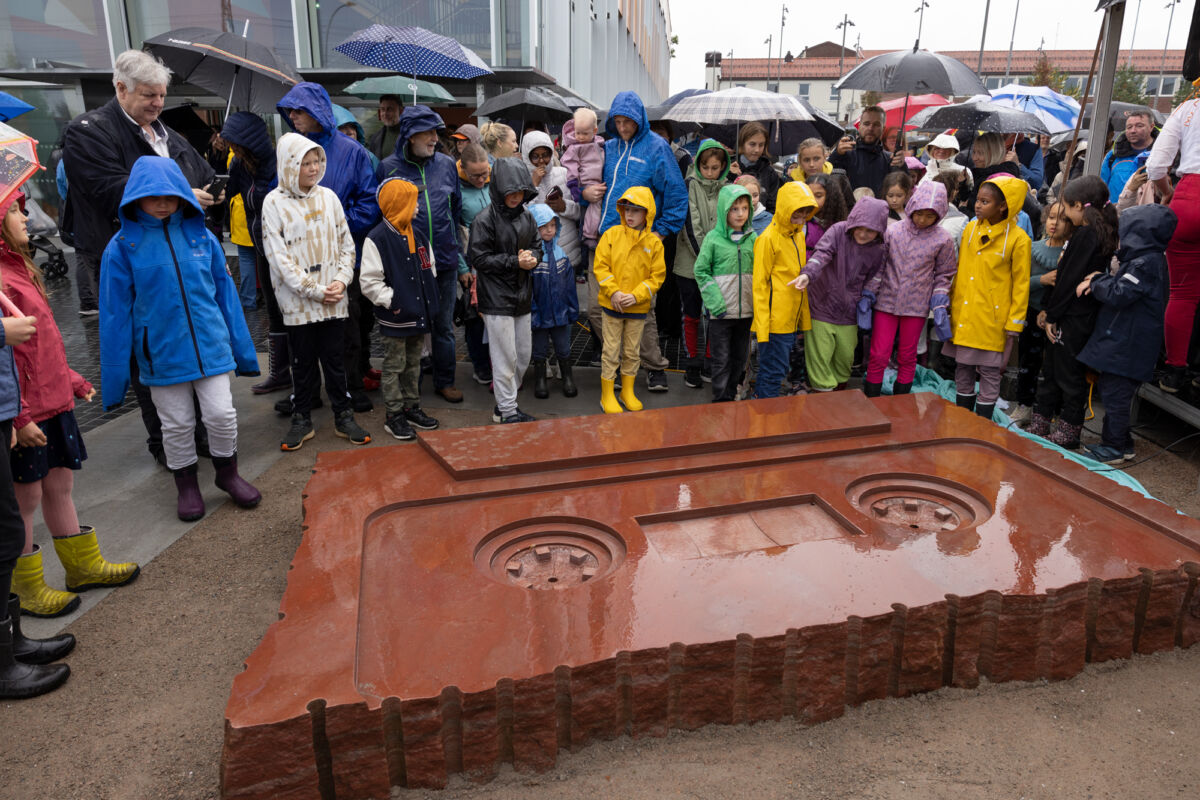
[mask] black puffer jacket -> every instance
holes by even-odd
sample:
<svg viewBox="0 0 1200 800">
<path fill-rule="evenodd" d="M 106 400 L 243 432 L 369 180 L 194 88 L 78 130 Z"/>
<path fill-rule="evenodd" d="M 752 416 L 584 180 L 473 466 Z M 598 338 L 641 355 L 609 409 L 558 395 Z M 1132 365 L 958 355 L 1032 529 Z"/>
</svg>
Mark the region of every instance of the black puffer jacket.
<svg viewBox="0 0 1200 800">
<path fill-rule="evenodd" d="M 244 210 L 254 247 L 262 252 L 262 204 L 266 196 L 277 184 L 277 174 L 275 148 L 270 139 L 266 125 L 260 117 L 250 112 L 240 111 L 231 115 L 226 121 L 220 135 L 224 140 L 247 151 L 255 162 L 252 170 L 249 163 L 235 157 L 229 167 L 230 180 L 226 190 L 227 199 L 239 193 L 243 197 Z"/>
<path fill-rule="evenodd" d="M 78 248 L 99 255 L 120 227 L 118 211 L 132 165 L 143 155 L 158 155 L 142 135 L 137 124 L 130 120 L 115 97 L 103 106 L 80 115 L 69 124 L 64 135 L 63 155 L 69 186 L 64 228 L 74 233 Z M 181 169 L 190 186 L 201 189 L 212 181 L 214 170 L 183 136 L 167 127 L 169 156 Z"/>
<path fill-rule="evenodd" d="M 526 204 L 536 196 L 528 168 L 520 157 L 496 159 L 492 169 L 490 188 L 492 203 L 475 217 L 470 229 L 467 260 L 477 274 L 478 313 L 513 317 L 530 314 L 532 306 L 532 272 L 520 268 L 518 258 L 519 250 L 530 250 L 538 262 L 542 259 L 541 241 L 532 214 L 522 205 L 512 210 L 505 205 L 505 195 L 519 191 L 524 192 Z"/>
</svg>

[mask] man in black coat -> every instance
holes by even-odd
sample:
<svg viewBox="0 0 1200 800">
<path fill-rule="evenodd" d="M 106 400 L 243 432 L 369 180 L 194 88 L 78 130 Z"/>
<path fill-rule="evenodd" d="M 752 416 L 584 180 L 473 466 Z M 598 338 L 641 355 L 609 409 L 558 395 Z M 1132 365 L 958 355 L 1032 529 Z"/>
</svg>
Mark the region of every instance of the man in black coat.
<svg viewBox="0 0 1200 800">
<path fill-rule="evenodd" d="M 893 157 L 883 149 L 882 137 L 886 112 L 878 106 L 870 106 L 864 109 L 860 117 L 857 141 L 848 136 L 840 140 L 829 160 L 833 167 L 845 170 L 853 188 L 870 188 L 876 198 L 882 198 L 882 184 L 885 177 L 893 168 Z"/>
<path fill-rule="evenodd" d="M 138 158 L 147 154 L 169 157 L 179 165 L 202 207 L 207 208 L 224 197 L 214 198 L 206 190 L 216 173 L 204 158 L 179 134 L 158 120 L 165 101 L 171 71 L 147 52 L 130 50 L 119 55 L 114 63 L 113 80 L 117 95 L 105 105 L 76 117 L 68 126 L 64 135 L 63 158 L 69 184 L 63 227 L 74 234 L 80 285 L 89 282 L 91 303 L 81 288 L 81 314 L 97 314 L 96 301 L 101 254 L 114 234 L 119 230 L 118 209 L 131 168 Z M 163 461 L 161 425 L 147 389 L 137 379 L 135 362 L 132 384 L 147 428 L 149 452 L 158 460 Z M 118 401 L 106 398 L 106 406 Z"/>
</svg>

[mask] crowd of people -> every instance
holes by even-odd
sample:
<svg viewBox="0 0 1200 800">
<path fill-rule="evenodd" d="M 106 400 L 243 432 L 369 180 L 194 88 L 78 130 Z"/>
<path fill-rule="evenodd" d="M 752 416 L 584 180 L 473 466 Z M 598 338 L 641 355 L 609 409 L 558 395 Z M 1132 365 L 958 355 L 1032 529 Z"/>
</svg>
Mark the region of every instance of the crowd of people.
<svg viewBox="0 0 1200 800">
<path fill-rule="evenodd" d="M 581 107 L 555 140 L 537 124 L 518 134 L 500 121 L 449 129 L 433 110 L 386 95 L 379 103 L 380 128 L 370 137 L 314 83 L 297 83 L 277 105 L 289 131 L 273 143 L 263 118 L 243 111 L 229 116 L 221 132 L 229 181 L 160 119 L 170 72 L 146 52 L 128 51 L 115 60 L 113 100 L 71 122 L 62 140 L 67 196 L 64 226 L 75 235 L 82 313 L 99 313 L 103 405 L 113 409 L 132 387 L 147 429 L 149 453 L 174 474 L 178 518 L 193 521 L 206 513 L 196 470 L 200 456 L 213 459 L 217 485 L 244 509 L 256 507 L 262 495 L 239 475 L 231 375 L 260 375 L 244 311 L 261 291 L 269 326 L 268 374 L 252 387 L 255 395 L 289 391 L 275 408 L 289 420 L 280 447 L 293 452 L 313 437 L 324 384 L 336 435 L 361 446 L 372 440 L 354 416 L 374 407 L 369 392 L 382 390 L 385 433 L 403 441 L 440 424 L 421 407 L 421 375 L 430 373 L 433 393 L 450 403 L 463 402 L 456 384 L 455 325 L 462 325 L 473 379 L 494 393 L 493 422 L 506 425 L 535 419 L 518 401 L 531 363 L 533 400 L 548 398 L 554 380 L 567 398 L 579 395 L 570 355 L 572 333 L 586 326 L 604 413 L 640 412 L 635 379 L 644 370 L 648 392 L 669 391 L 658 320 L 679 331 L 685 389 L 710 387 L 713 402 L 846 389 L 857 367 L 867 396 L 880 396 L 892 366 L 891 394 L 909 393 L 921 361 L 952 359 L 958 405 L 991 420 L 1014 350 L 1019 371 L 1016 418 L 1060 448 L 1078 449 L 1092 372 L 1106 409 L 1102 441 L 1088 450 L 1106 464 L 1130 460 L 1129 408 L 1139 383 L 1154 379 L 1166 331 L 1165 391 L 1182 389 L 1200 284 L 1200 99 L 1187 100 L 1160 130 L 1133 114 L 1097 176 L 1076 175 L 1037 142 L 993 133 L 945 132 L 914 152 L 877 106 L 864 109 L 856 133 L 828 148 L 819 138 L 802 141 L 793 160 L 768 152 L 769 132 L 757 122 L 741 125 L 735 142 L 678 140 L 668 122 L 651 121 L 637 93 L 618 93 L 604 119 Z M 27 243 L 20 199 L 5 209 L 2 242 L 4 309 L 0 363 L 0 434 L 11 448 L 0 483 L 0 590 L 8 598 L 9 624 L 0 625 L 0 697 L 27 697 L 54 689 L 69 673 L 58 661 L 75 643 L 69 635 L 41 642 L 20 635 L 19 614 L 58 616 L 76 608 L 80 590 L 127 584 L 139 565 L 104 560 L 94 530 L 79 523 L 71 497 L 72 476 L 87 456 L 72 409 L 96 390 L 70 368 Z M 230 275 L 221 240 L 206 228 L 206 213 L 234 197 L 241 218 L 240 287 Z M 67 592 L 47 587 L 32 531 L 39 506 L 67 572 Z M 385 346 L 381 366 L 372 366 L 369 339 L 376 324 Z"/>
</svg>

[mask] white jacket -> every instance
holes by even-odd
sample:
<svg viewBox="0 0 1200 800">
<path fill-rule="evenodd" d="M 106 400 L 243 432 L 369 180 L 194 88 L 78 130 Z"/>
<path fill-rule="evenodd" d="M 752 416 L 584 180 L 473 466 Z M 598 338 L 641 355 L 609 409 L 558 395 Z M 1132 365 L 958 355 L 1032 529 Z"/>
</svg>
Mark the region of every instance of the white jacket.
<svg viewBox="0 0 1200 800">
<path fill-rule="evenodd" d="M 547 195 L 556 187 L 561 190 L 565 206 L 564 212 L 557 215 L 559 219 L 558 244 L 574 267 L 578 269 L 582 255 L 578 224 L 581 217 L 581 208 L 574 200 L 572 194 L 567 185 L 568 170 L 560 164 L 550 136 L 540 131 L 531 131 L 523 137 L 521 148 L 522 155 L 531 173 L 534 168 L 529 156 L 533 149 L 540 147 L 548 147 L 553 155 L 544 178 L 536 188 L 538 194 L 530 203 L 546 203 Z"/>
<path fill-rule="evenodd" d="M 264 253 L 270 265 L 271 280 L 285 325 L 294 326 L 348 317 L 348 303 L 346 294 L 337 304 L 323 303 L 326 286 L 336 280 L 348 287 L 354 277 L 355 247 L 341 204 L 334 192 L 319 185 L 326 163 L 323 148 L 301 135 L 287 132 L 277 143 L 278 186 L 268 194 L 263 203 L 262 224 Z M 313 149 L 319 151 L 321 168 L 315 185 L 305 192 L 299 188 L 299 169 L 304 156 Z"/>
</svg>

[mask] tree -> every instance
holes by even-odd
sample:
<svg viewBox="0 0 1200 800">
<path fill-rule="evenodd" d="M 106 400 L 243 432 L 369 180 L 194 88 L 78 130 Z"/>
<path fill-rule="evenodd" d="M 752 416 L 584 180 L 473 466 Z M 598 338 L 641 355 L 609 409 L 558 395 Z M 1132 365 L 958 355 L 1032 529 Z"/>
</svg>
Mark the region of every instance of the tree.
<svg viewBox="0 0 1200 800">
<path fill-rule="evenodd" d="M 1147 104 L 1147 99 L 1144 93 L 1144 79 L 1132 65 L 1126 64 L 1119 67 L 1116 72 L 1111 100 L 1136 104 Z"/>
<path fill-rule="evenodd" d="M 670 43 L 670 58 L 674 58 L 676 55 L 676 47 L 679 42 L 678 34 L 671 36 Z"/>
<path fill-rule="evenodd" d="M 1045 86 L 1059 93 L 1078 99 L 1082 93 L 1080 87 L 1076 86 L 1067 87 L 1068 75 L 1053 64 L 1043 51 L 1040 55 L 1033 74 L 1022 80 L 1026 84 L 1032 86 Z"/>
<path fill-rule="evenodd" d="M 872 91 L 867 91 L 862 94 L 861 100 L 862 106 L 865 107 L 876 105 L 880 102 L 880 97 L 879 93 Z"/>
</svg>

